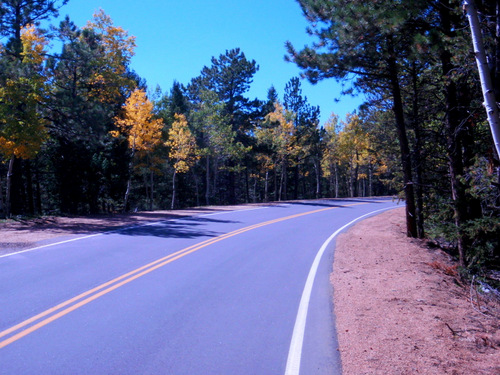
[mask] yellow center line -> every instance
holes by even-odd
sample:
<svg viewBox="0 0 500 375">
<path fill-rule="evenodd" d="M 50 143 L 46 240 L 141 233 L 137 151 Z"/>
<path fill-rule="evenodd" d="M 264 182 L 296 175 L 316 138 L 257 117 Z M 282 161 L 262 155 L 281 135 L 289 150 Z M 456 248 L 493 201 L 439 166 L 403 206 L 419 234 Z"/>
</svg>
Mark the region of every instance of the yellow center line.
<svg viewBox="0 0 500 375">
<path fill-rule="evenodd" d="M 40 313 L 12 327 L 0 332 L 0 338 L 19 330 L 53 313 L 57 313 L 27 328 L 5 340 L 0 342 L 0 349 L 35 331 L 69 313 L 107 294 L 112 291 L 187 255 L 220 241 L 261 227 L 295 218 L 341 207 L 345 207 L 366 204 L 365 202 L 361 202 L 342 206 L 329 207 L 297 214 L 264 222 L 239 229 L 199 243 L 188 247 L 140 267 L 78 295 L 70 299 Z"/>
</svg>

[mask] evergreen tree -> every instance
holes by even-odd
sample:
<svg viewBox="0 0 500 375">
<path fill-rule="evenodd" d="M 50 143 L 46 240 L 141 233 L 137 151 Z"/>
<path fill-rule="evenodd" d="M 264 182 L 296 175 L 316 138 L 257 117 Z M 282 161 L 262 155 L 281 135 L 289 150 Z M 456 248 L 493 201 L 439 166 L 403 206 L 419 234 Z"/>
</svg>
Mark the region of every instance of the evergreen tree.
<svg viewBox="0 0 500 375">
<path fill-rule="evenodd" d="M 320 112 L 319 107 L 312 106 L 308 103 L 307 98 L 302 96 L 302 91 L 299 78 L 294 77 L 287 83 L 285 87 L 283 104 L 285 109 L 295 114 L 294 121 L 298 154 L 293 162 L 293 199 L 298 199 L 299 193 L 300 180 L 306 173 L 302 169 L 308 169 L 312 164 L 316 177 L 316 187 L 314 196 L 319 198 L 320 190 L 320 169 L 321 151 L 319 147 L 320 138 L 318 129 Z M 308 196 L 305 190 L 303 196 Z"/>
<path fill-rule="evenodd" d="M 46 122 L 40 110 L 40 105 L 46 101 L 46 78 L 42 65 L 45 60 L 45 48 L 48 42 L 35 26 L 31 25 L 22 29 L 21 37 L 22 47 L 20 58 L 16 65 L 18 70 L 9 73 L 0 87 L 0 153 L 9 163 L 6 184 L 7 182 L 5 206 L 5 212 L 0 213 L 9 218 L 11 212 L 11 205 L 12 177 L 16 158 L 27 160 L 35 157 L 46 138 Z M 31 212 L 33 214 L 33 207 L 29 207 Z"/>
<path fill-rule="evenodd" d="M 287 42 L 288 58 L 304 69 L 307 77 L 313 82 L 330 77 L 341 79 L 353 74 L 357 75 L 356 87 L 365 90 L 383 89 L 382 94 L 387 92 L 391 95 L 401 154 L 401 161 L 404 173 L 404 187 L 406 202 L 407 234 L 413 237 L 417 237 L 417 228 L 412 165 L 401 91 L 401 63 L 409 54 L 412 44 L 412 37 L 415 33 L 415 22 L 422 6 L 422 1 L 399 3 L 383 0 L 369 2 L 338 0 L 325 1 L 299 0 L 302 9 L 311 25 L 309 32 L 320 40 L 311 47 L 306 47 L 298 53 L 291 44 Z"/>
<path fill-rule="evenodd" d="M 243 95 L 248 91 L 254 75 L 258 71 L 258 66 L 254 60 L 249 61 L 240 48 L 229 50 L 218 58 L 212 57 L 211 66 L 203 68 L 199 77 L 194 78 L 188 86 L 190 100 L 195 105 L 199 102 L 203 93 L 209 91 L 216 93 L 220 102 L 224 104 L 222 115 L 230 126 L 235 135 L 235 145 L 241 145 L 240 151 L 246 148 L 252 147 L 251 129 L 254 118 L 259 115 L 260 102 L 257 100 L 251 101 Z M 236 179 L 240 172 L 245 169 L 245 153 L 239 154 L 230 152 L 234 157 L 227 160 L 225 179 L 227 202 L 234 205 L 238 199 Z"/>
<path fill-rule="evenodd" d="M 37 25 L 42 21 L 58 16 L 58 10 L 69 1 L 67 0 L 26 0 L 22 1 L 16 0 L 4 0 L 0 2 L 0 35 L 8 39 L 7 49 L 8 53 L 19 59 L 22 51 L 21 30 L 28 25 Z"/>
</svg>

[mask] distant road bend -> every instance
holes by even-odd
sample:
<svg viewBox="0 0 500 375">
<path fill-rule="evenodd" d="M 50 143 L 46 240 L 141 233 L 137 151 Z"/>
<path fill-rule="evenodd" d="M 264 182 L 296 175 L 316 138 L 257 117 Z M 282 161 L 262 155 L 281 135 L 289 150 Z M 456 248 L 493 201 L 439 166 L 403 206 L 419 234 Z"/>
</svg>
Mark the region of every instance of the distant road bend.
<svg viewBox="0 0 500 375">
<path fill-rule="evenodd" d="M 0 257 L 0 374 L 246 374 L 341 374 L 341 366 L 337 349 L 329 275 L 333 259 L 334 239 L 337 234 L 355 221 L 397 206 L 390 198 L 301 201 L 162 221 L 54 244 L 34 250 Z"/>
</svg>

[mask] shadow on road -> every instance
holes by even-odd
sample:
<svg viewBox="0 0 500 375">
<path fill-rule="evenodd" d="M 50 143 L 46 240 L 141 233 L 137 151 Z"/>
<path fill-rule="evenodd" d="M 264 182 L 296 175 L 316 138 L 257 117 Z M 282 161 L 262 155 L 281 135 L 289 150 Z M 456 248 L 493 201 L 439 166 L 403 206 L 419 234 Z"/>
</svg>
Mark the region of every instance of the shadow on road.
<svg viewBox="0 0 500 375">
<path fill-rule="evenodd" d="M 105 233 L 106 234 L 113 234 L 118 232 L 119 234 L 129 236 L 151 236 L 163 238 L 176 238 L 189 239 L 203 237 L 215 237 L 221 235 L 223 232 L 214 231 L 203 229 L 203 226 L 208 223 L 235 224 L 239 222 L 235 221 L 213 219 L 201 217 L 186 217 L 178 220 L 157 222 L 149 224 L 115 230 Z"/>
</svg>

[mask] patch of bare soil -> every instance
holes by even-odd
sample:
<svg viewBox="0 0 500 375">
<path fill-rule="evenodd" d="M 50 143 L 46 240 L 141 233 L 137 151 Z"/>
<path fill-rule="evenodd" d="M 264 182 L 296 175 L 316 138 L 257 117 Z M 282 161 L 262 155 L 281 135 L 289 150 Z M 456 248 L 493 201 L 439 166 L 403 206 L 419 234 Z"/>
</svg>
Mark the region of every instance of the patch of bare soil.
<svg viewBox="0 0 500 375">
<path fill-rule="evenodd" d="M 487 301 L 476 293 L 467 285 L 462 285 L 456 276 L 456 267 L 445 253 L 425 247 L 423 243 L 407 238 L 405 234 L 404 208 L 399 208 L 362 221 L 337 239 L 333 272 L 331 278 L 334 288 L 334 302 L 340 353 L 344 375 L 379 374 L 445 374 L 465 375 L 474 374 L 500 374 L 500 311 L 497 301 Z"/>
</svg>

